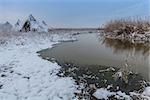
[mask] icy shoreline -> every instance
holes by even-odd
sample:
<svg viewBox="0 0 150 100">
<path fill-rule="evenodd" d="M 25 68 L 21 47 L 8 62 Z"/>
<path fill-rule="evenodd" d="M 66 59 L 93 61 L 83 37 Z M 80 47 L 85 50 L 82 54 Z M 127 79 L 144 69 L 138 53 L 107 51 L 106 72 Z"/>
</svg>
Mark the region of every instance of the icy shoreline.
<svg viewBox="0 0 150 100">
<path fill-rule="evenodd" d="M 30 32 L 28 33 L 22 33 L 20 34 L 22 35 L 9 37 L 7 43 L 0 46 L 0 74 L 1 78 L 0 79 L 0 100 L 53 100 L 67 100 L 74 99 L 74 93 L 76 90 L 76 86 L 74 80 L 70 77 L 65 77 L 63 78 L 56 75 L 61 67 L 56 63 L 53 63 L 43 59 L 39 57 L 37 53 L 36 52 L 42 49 L 51 48 L 53 44 L 59 43 L 58 41 L 62 40 L 66 41 L 72 39 L 70 35 L 66 34 L 63 35 L 53 34 L 48 35 L 47 33 L 34 33 Z"/>
</svg>

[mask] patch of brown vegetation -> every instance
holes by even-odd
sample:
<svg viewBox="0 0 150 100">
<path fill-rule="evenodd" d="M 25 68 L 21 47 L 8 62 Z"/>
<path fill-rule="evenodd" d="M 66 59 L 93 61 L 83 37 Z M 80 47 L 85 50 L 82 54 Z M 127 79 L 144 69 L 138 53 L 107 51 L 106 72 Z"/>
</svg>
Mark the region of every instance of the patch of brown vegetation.
<svg viewBox="0 0 150 100">
<path fill-rule="evenodd" d="M 125 33 L 128 34 L 136 32 L 140 34 L 144 34 L 144 32 L 149 31 L 150 26 L 150 22 L 149 20 L 135 19 L 137 20 L 127 19 L 118 19 L 120 20 L 116 20 L 108 22 L 104 27 L 104 31 L 107 32 L 114 32 L 118 31 L 118 35 L 119 34 Z"/>
<path fill-rule="evenodd" d="M 104 27 L 104 36 L 107 38 L 119 39 L 124 40 L 124 39 L 129 41 L 133 43 L 148 43 L 149 45 L 150 41 L 150 20 L 146 19 L 148 20 L 140 19 L 118 19 L 120 20 L 116 20 L 108 22 Z"/>
</svg>

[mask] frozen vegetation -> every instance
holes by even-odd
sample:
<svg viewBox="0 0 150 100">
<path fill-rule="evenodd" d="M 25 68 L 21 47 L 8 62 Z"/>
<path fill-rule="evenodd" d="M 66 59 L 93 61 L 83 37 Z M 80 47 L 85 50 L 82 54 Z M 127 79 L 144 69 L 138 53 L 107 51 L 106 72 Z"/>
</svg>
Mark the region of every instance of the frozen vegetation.
<svg viewBox="0 0 150 100">
<path fill-rule="evenodd" d="M 149 19 L 119 19 L 121 20 L 116 20 L 108 22 L 104 27 L 104 33 L 103 35 L 107 38 L 119 39 L 123 40 L 127 40 L 133 43 L 142 43 L 149 44 L 150 42 L 150 23 Z"/>
</svg>

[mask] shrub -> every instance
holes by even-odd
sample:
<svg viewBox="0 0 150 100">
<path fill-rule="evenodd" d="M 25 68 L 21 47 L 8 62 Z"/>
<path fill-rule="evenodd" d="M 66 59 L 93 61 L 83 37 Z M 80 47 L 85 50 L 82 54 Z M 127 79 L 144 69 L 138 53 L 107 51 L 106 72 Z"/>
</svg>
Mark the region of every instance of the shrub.
<svg viewBox="0 0 150 100">
<path fill-rule="evenodd" d="M 150 20 L 146 19 L 142 19 L 136 18 L 138 19 L 133 19 L 127 18 L 129 19 L 123 19 L 113 20 L 107 23 L 104 27 L 104 32 L 107 33 L 116 33 L 116 35 L 125 34 L 131 34 L 135 32 L 139 34 L 144 34 L 145 32 L 150 30 Z"/>
</svg>

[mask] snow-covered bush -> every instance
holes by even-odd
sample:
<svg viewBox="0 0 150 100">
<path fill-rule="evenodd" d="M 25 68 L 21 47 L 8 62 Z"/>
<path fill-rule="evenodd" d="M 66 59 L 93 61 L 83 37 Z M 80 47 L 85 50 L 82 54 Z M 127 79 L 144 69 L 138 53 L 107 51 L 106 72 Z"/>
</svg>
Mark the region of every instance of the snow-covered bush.
<svg viewBox="0 0 150 100">
<path fill-rule="evenodd" d="M 135 19 L 134 20 L 128 19 L 119 19 L 121 20 L 116 20 L 108 22 L 104 27 L 104 35 L 106 38 L 121 39 L 121 40 L 123 39 L 128 40 L 133 43 L 150 43 L 150 22 L 149 20 Z"/>
</svg>

